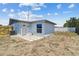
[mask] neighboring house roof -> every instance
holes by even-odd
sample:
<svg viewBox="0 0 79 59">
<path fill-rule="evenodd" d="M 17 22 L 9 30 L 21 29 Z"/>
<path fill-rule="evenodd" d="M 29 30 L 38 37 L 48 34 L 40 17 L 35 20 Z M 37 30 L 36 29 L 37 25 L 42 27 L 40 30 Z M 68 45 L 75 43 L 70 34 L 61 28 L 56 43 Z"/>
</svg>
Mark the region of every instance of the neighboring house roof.
<svg viewBox="0 0 79 59">
<path fill-rule="evenodd" d="M 42 21 L 48 22 L 54 24 L 52 25 L 56 25 L 56 23 L 46 20 L 42 20 L 30 21 L 26 21 L 14 19 L 10 18 L 9 25 L 13 24 L 15 22 L 19 22 L 30 23 Z"/>
</svg>

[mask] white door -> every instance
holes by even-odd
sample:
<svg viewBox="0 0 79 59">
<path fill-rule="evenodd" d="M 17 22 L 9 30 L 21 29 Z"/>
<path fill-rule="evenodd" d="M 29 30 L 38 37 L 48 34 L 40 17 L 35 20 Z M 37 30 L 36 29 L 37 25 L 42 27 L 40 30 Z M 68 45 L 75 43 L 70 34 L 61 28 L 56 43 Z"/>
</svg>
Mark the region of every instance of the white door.
<svg viewBox="0 0 79 59">
<path fill-rule="evenodd" d="M 26 35 L 27 33 L 27 27 L 22 27 L 21 31 L 21 35 Z"/>
</svg>

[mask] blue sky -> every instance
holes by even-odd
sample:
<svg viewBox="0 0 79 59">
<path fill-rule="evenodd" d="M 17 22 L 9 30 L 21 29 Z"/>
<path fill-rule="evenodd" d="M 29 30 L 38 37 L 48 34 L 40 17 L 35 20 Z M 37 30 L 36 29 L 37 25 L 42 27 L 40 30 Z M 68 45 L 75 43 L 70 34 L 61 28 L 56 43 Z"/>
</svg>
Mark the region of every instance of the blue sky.
<svg viewBox="0 0 79 59">
<path fill-rule="evenodd" d="M 29 21 L 37 20 L 46 19 L 51 21 L 57 23 L 57 25 L 62 26 L 65 22 L 67 20 L 71 17 L 79 17 L 79 4 L 75 3 L 77 4 L 69 3 L 0 3 L 0 24 L 7 25 L 9 22 L 9 18 L 19 19 L 22 20 L 26 20 L 27 22 L 28 18 L 27 16 L 28 14 L 28 9 L 29 11 Z"/>
</svg>

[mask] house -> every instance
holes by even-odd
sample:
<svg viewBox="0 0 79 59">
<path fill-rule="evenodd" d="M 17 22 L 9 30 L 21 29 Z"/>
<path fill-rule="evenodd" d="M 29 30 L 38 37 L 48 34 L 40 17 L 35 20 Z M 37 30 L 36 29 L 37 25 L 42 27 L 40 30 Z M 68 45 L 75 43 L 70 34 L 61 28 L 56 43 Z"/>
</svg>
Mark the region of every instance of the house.
<svg viewBox="0 0 79 59">
<path fill-rule="evenodd" d="M 13 27 L 13 31 L 15 31 L 15 33 L 19 35 L 22 35 L 33 34 L 31 35 L 36 34 L 44 34 L 42 35 L 47 34 L 54 32 L 54 25 L 57 25 L 55 23 L 47 20 L 43 20 L 29 21 L 25 21 L 14 19 L 10 19 L 9 24 L 10 25 Z"/>
</svg>

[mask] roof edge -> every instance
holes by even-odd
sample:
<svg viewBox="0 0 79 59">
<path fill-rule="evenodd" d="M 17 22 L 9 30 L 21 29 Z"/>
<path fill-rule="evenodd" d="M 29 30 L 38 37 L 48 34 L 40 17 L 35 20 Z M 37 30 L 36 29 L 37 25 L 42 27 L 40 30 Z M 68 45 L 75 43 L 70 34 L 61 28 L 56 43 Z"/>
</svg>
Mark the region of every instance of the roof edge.
<svg viewBox="0 0 79 59">
<path fill-rule="evenodd" d="M 24 23 L 28 22 L 29 23 L 41 21 L 46 21 L 51 23 L 55 25 L 57 24 L 53 22 L 45 19 L 41 20 L 29 21 L 20 20 L 11 18 L 9 20 L 9 25 L 10 25 L 14 22 L 12 21 L 19 22 L 26 22 Z"/>
</svg>

